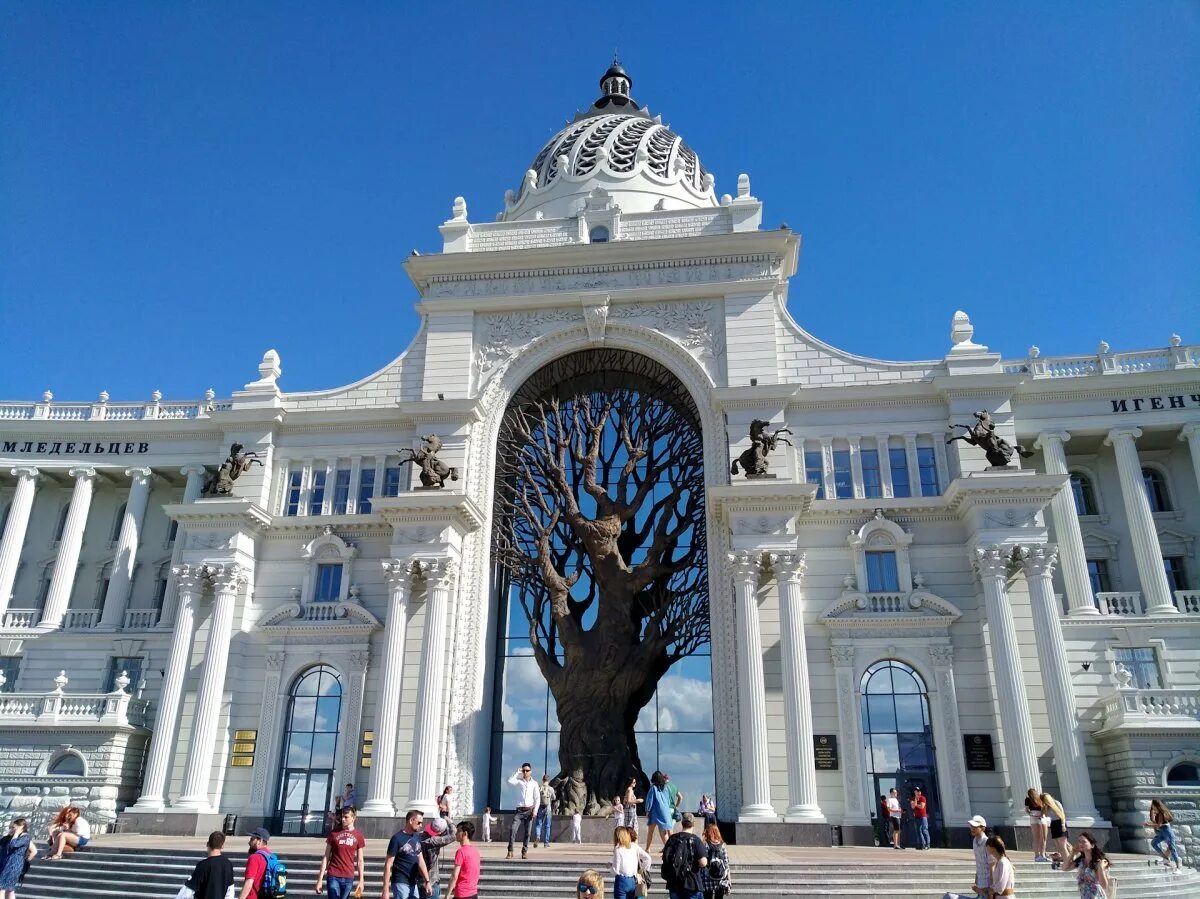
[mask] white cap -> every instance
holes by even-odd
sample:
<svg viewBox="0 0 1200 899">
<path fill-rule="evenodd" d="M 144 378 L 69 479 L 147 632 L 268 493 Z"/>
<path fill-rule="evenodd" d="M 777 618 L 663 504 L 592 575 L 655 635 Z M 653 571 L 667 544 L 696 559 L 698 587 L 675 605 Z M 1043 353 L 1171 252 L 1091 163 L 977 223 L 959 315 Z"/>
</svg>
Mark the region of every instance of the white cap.
<svg viewBox="0 0 1200 899">
<path fill-rule="evenodd" d="M 986 820 L 982 816 L 976 815 L 967 822 L 970 827 L 978 827 L 986 830 L 987 824 Z"/>
</svg>

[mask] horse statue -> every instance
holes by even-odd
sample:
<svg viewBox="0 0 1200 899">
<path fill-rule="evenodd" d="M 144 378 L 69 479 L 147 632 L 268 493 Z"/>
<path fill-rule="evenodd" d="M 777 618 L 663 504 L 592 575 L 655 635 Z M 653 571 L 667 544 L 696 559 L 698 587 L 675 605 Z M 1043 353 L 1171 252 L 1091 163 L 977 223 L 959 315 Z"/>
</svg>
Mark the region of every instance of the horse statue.
<svg viewBox="0 0 1200 899">
<path fill-rule="evenodd" d="M 967 433 L 950 437 L 946 440 L 947 444 L 957 441 L 963 441 L 970 445 L 979 447 L 984 450 L 989 465 L 995 467 L 1006 467 L 1010 465 L 1015 451 L 1022 458 L 1029 458 L 1034 453 L 1019 444 L 1013 445 L 996 433 L 994 423 L 988 411 L 982 410 L 973 414 L 977 422 L 973 425 L 951 424 L 950 431 L 956 428 L 962 428 Z"/>
<path fill-rule="evenodd" d="M 769 466 L 768 454 L 776 449 L 779 442 L 791 445 L 791 441 L 779 435 L 792 433 L 787 427 L 781 428 L 768 433 L 769 421 L 756 419 L 751 422 L 749 433 L 751 444 L 731 465 L 731 474 L 735 475 L 739 473 L 739 465 L 749 480 L 767 477 Z"/>
<path fill-rule="evenodd" d="M 201 496 L 225 496 L 231 494 L 233 483 L 253 465 L 263 465 L 256 452 L 244 452 L 242 443 L 233 443 L 228 456 L 216 472 L 208 477 L 201 491 Z"/>
<path fill-rule="evenodd" d="M 458 480 L 458 469 L 445 464 L 436 455 L 442 447 L 442 441 L 436 434 L 421 436 L 424 445 L 420 450 L 404 449 L 398 450 L 401 456 L 400 464 L 413 464 L 420 467 L 420 480 L 423 487 L 439 489 L 443 487 L 446 479 Z"/>
</svg>

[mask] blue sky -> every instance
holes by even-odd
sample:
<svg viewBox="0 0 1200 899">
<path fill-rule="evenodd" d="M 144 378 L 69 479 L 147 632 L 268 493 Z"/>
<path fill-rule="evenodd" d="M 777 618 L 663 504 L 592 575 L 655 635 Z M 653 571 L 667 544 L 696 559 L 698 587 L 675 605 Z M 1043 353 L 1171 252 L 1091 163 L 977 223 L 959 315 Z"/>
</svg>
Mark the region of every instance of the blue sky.
<svg viewBox="0 0 1200 899">
<path fill-rule="evenodd" d="M 804 235 L 800 269 L 791 286 L 791 313 L 813 334 L 852 351 L 889 358 L 929 358 L 945 353 L 952 311 L 967 309 L 979 340 L 1012 357 L 1036 342 L 1045 354 L 1091 352 L 1102 337 L 1116 348 L 1163 346 L 1172 330 L 1200 342 L 1200 4 L 1188 2 L 840 3 L 728 4 L 697 1 L 684 4 L 351 4 L 9 3 L 0 17 L 0 398 L 92 399 L 103 388 L 116 399 L 197 397 L 210 385 L 223 395 L 253 379 L 263 350 L 280 350 L 285 390 L 331 387 L 360 378 L 402 352 L 415 330 L 414 291 L 400 267 L 409 250 L 435 251 L 454 195 L 466 196 L 473 220 L 490 221 L 545 139 L 591 99 L 615 44 L 635 81 L 633 94 L 682 134 L 717 177 L 717 192 L 733 192 L 738 172 L 749 172 L 769 227 L 784 222 Z"/>
</svg>

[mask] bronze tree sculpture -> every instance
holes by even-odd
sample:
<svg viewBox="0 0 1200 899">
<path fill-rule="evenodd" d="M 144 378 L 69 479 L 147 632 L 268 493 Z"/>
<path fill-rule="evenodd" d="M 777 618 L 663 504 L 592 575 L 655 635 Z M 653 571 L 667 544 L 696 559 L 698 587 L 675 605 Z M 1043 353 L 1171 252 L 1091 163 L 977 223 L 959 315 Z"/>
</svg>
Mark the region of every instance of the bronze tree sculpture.
<svg viewBox="0 0 1200 899">
<path fill-rule="evenodd" d="M 632 775 L 645 782 L 633 729 L 641 711 L 653 698 L 659 682 L 675 662 L 707 644 L 710 636 L 705 523 L 703 446 L 697 411 L 683 386 L 658 362 L 630 353 L 600 348 L 566 356 L 541 370 L 512 398 L 499 437 L 494 556 L 508 576 L 510 601 L 520 603 L 528 623 L 533 655 L 554 697 L 560 724 L 558 778 L 564 811 L 603 812 Z"/>
</svg>

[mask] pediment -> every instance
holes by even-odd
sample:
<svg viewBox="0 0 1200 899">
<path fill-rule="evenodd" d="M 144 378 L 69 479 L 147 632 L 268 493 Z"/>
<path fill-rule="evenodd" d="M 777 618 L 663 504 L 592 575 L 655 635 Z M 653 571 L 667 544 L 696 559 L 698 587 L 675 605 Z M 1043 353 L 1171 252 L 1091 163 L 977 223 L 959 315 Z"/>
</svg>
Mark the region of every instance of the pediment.
<svg viewBox="0 0 1200 899">
<path fill-rule="evenodd" d="M 868 593 L 847 589 L 824 610 L 819 621 L 836 635 L 849 636 L 866 631 L 901 631 L 914 635 L 943 635 L 961 616 L 961 611 L 950 602 L 924 589 L 915 589 L 907 593 Z"/>
<path fill-rule="evenodd" d="M 369 634 L 382 627 L 381 622 L 365 608 L 355 602 L 290 602 L 274 607 L 259 618 L 258 627 L 273 633 L 285 633 L 290 636 L 315 636 L 336 633 L 341 634 L 354 633 Z"/>
</svg>

